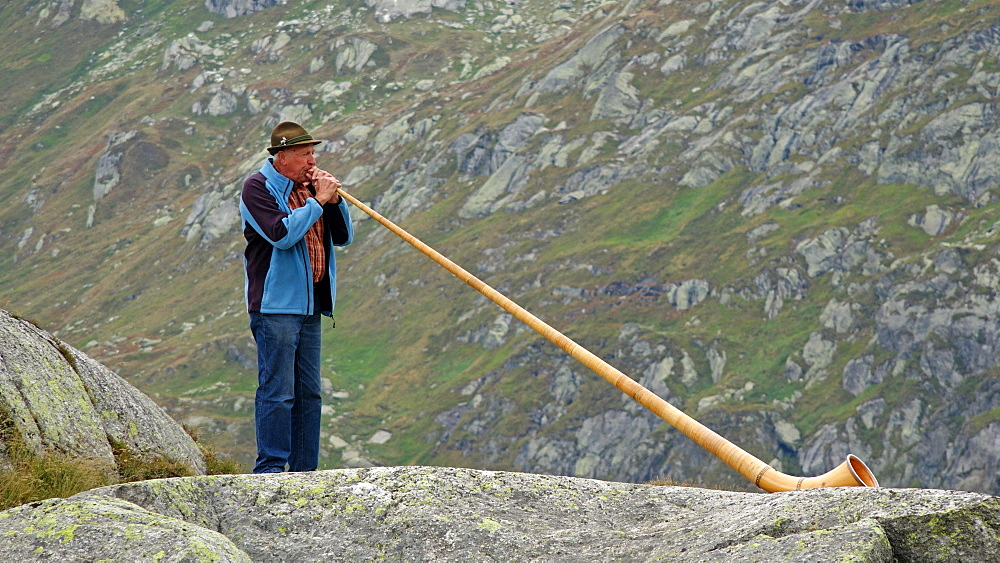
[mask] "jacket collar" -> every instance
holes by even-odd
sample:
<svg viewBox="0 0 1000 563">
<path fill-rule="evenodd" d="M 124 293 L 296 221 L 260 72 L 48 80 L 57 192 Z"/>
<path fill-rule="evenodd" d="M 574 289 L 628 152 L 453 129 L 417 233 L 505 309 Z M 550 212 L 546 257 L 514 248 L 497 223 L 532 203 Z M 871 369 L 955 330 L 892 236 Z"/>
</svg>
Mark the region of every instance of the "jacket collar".
<svg viewBox="0 0 1000 563">
<path fill-rule="evenodd" d="M 260 170 L 265 177 L 267 186 L 281 196 L 283 201 L 287 199 L 294 185 L 293 181 L 280 173 L 273 167 L 273 158 L 266 158 Z"/>
</svg>

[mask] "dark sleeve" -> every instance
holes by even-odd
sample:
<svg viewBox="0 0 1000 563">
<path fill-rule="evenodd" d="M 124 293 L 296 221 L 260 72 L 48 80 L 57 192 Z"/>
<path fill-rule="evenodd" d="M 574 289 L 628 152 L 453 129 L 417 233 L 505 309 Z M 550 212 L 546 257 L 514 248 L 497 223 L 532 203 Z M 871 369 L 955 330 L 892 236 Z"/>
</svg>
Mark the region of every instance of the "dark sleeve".
<svg viewBox="0 0 1000 563">
<path fill-rule="evenodd" d="M 351 233 L 346 222 L 347 220 L 340 208 L 340 204 L 328 203 L 323 205 L 324 211 L 324 215 L 325 227 L 330 235 L 333 245 L 344 245 L 350 242 Z"/>
<path fill-rule="evenodd" d="M 263 175 L 259 172 L 252 175 L 245 181 L 242 192 L 242 202 L 256 223 L 254 228 L 271 241 L 279 241 L 287 235 L 287 228 L 283 220 L 289 215 L 280 209 L 276 200 L 266 188 L 266 181 Z"/>
</svg>

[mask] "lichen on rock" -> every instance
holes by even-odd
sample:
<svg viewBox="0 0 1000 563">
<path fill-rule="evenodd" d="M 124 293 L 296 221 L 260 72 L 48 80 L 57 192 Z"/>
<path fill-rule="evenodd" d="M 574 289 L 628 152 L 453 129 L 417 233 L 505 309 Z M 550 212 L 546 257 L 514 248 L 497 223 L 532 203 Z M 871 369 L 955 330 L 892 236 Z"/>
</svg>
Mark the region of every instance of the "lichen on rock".
<svg viewBox="0 0 1000 563">
<path fill-rule="evenodd" d="M 179 560 L 198 559 L 202 549 L 214 549 L 216 561 L 395 560 L 459 561 L 698 560 L 890 560 L 894 559 L 963 560 L 972 554 L 984 561 L 1000 558 L 1000 499 L 986 495 L 945 490 L 828 488 L 765 495 L 685 487 L 659 486 L 533 474 L 440 467 L 383 467 L 269 475 L 234 475 L 165 479 L 103 487 L 63 500 L 54 500 L 0 512 L 0 552 L 31 558 L 36 548 L 55 558 L 142 559 L 163 550 Z"/>
</svg>

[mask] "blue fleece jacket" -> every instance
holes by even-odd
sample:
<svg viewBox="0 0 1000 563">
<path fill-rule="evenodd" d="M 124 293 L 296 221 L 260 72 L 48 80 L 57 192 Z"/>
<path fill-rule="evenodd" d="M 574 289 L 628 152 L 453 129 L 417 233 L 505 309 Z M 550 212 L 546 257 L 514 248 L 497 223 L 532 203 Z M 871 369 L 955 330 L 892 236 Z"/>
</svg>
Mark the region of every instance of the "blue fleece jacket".
<svg viewBox="0 0 1000 563">
<path fill-rule="evenodd" d="M 274 168 L 272 159 L 267 158 L 258 173 L 253 174 L 244 182 L 240 205 L 240 209 L 247 246 L 244 256 L 245 274 L 245 294 L 248 311 L 269 314 L 332 314 L 336 298 L 336 259 L 332 246 L 345 246 L 353 240 L 353 229 L 346 201 L 342 200 L 337 204 L 321 204 L 313 198 L 308 198 L 304 206 L 293 210 L 289 208 L 288 197 L 294 185 L 293 181 L 282 175 Z M 305 235 L 316 220 L 324 220 L 324 244 L 327 263 L 326 274 L 320 282 L 313 283 Z"/>
</svg>

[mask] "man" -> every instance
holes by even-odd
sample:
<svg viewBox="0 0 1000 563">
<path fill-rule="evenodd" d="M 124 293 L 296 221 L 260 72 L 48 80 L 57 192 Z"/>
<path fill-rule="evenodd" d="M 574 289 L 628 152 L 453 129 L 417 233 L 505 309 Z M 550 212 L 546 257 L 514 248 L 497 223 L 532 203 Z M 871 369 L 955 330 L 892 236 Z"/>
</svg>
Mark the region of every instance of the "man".
<svg viewBox="0 0 1000 563">
<path fill-rule="evenodd" d="M 289 471 L 312 471 L 318 466 L 321 401 L 320 357 L 321 339 L 320 315 L 332 316 L 336 294 L 336 262 L 332 247 L 350 244 L 354 234 L 347 206 L 336 190 L 342 185 L 332 174 L 316 167 L 314 146 L 321 143 L 296 122 L 281 122 L 273 129 L 268 150 L 272 156 L 243 185 L 240 207 L 245 239 L 245 292 L 252 333 L 258 348 L 258 385 L 255 401 L 257 456 L 253 473 Z"/>
</svg>

